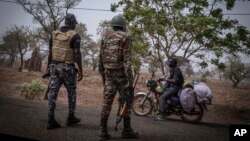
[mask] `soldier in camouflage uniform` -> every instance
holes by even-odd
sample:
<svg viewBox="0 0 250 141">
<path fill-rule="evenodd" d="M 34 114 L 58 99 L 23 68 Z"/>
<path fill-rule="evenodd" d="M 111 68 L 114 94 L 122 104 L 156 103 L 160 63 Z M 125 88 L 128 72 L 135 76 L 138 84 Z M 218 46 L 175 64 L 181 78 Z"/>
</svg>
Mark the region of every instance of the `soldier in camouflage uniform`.
<svg viewBox="0 0 250 141">
<path fill-rule="evenodd" d="M 72 14 L 67 14 L 65 17 L 65 25 L 59 30 L 53 31 L 49 46 L 50 50 L 48 60 L 48 67 L 50 74 L 51 80 L 50 84 L 50 88 L 48 98 L 48 125 L 47 129 L 61 128 L 61 125 L 54 119 L 54 113 L 56 106 L 56 101 L 59 89 L 63 83 L 67 89 L 68 95 L 69 115 L 67 121 L 68 126 L 74 125 L 80 122 L 80 118 L 75 117 L 74 112 L 75 114 L 76 102 L 76 86 L 77 72 L 78 74 L 78 81 L 82 81 L 82 67 L 81 60 L 80 45 L 81 39 L 79 35 L 74 30 L 77 23 L 75 16 Z M 78 70 L 76 69 L 75 64 L 77 64 Z"/>
<path fill-rule="evenodd" d="M 133 79 L 131 64 L 131 40 L 125 31 L 126 29 L 126 20 L 122 15 L 114 16 L 111 21 L 111 25 L 113 29 L 113 31 L 107 35 L 104 36 L 101 44 L 101 48 L 99 66 L 99 71 L 101 74 L 103 79 L 103 83 L 105 86 L 104 90 L 102 107 L 101 116 L 101 130 L 99 134 L 99 140 L 106 140 L 112 137 L 107 133 L 107 122 L 110 114 L 113 101 L 117 91 L 118 91 L 121 96 L 124 92 L 125 87 L 132 87 Z M 130 124 L 131 105 L 128 105 L 128 108 L 124 118 L 123 117 L 124 126 L 122 134 L 122 137 L 127 138 L 136 138 L 138 135 L 138 133 L 133 131 Z"/>
</svg>

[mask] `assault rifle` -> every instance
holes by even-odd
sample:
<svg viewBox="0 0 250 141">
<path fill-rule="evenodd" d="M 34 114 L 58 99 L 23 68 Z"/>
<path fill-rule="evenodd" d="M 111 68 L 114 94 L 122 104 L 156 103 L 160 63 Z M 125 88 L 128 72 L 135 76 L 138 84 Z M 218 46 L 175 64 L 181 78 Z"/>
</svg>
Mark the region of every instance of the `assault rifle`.
<svg viewBox="0 0 250 141">
<path fill-rule="evenodd" d="M 124 117 L 127 110 L 128 104 L 130 104 L 131 105 L 133 101 L 134 95 L 134 90 L 136 86 L 139 76 L 139 73 L 137 73 L 134 77 L 133 81 L 134 83 L 132 89 L 131 87 L 125 88 L 124 92 L 119 98 L 119 108 L 117 114 L 115 129 L 116 131 L 118 130 L 117 127 L 118 125 L 121 121 L 123 117 Z"/>
</svg>

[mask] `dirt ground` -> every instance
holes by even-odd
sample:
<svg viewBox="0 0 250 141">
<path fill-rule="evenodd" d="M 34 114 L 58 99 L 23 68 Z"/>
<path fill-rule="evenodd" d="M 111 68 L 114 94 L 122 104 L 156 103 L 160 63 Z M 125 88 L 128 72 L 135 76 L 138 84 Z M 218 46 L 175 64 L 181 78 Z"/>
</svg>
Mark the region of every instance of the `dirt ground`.
<svg viewBox="0 0 250 141">
<path fill-rule="evenodd" d="M 225 81 L 213 80 L 208 80 L 207 83 L 211 88 L 213 93 L 213 97 L 212 104 L 208 108 L 209 112 L 205 112 L 205 115 L 203 121 L 212 123 L 225 124 L 250 124 L 250 86 L 250 82 L 245 82 L 240 85 L 238 89 L 233 89 L 230 82 Z M 22 72 L 18 72 L 17 69 L 13 69 L 2 67 L 0 67 L 0 96 L 7 96 L 25 99 L 21 95 L 20 88 L 20 84 L 26 83 L 30 83 L 34 79 L 39 79 L 43 81 L 47 85 L 49 81 L 48 79 L 42 79 L 42 72 L 28 72 L 25 70 Z M 83 80 L 78 83 L 77 88 L 77 106 L 89 106 L 93 107 L 97 106 L 101 106 L 102 101 L 102 97 L 103 87 L 101 82 L 101 78 L 98 72 L 87 69 L 84 69 L 84 76 Z M 150 78 L 148 74 L 141 74 L 138 80 L 138 83 L 136 87 L 135 92 L 146 91 L 145 81 Z M 66 88 L 62 87 L 59 92 L 58 98 L 57 102 L 63 103 L 67 103 L 67 93 Z M 43 100 L 44 94 L 41 94 L 36 100 Z M 186 80 L 191 79 L 190 77 Z M 114 102 L 117 103 L 117 101 Z"/>
</svg>

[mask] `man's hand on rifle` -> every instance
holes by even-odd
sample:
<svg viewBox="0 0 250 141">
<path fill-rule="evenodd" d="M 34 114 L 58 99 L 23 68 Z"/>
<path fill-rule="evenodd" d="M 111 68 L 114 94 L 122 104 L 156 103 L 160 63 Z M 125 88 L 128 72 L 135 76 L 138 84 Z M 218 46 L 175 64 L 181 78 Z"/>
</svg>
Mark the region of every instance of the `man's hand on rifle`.
<svg viewBox="0 0 250 141">
<path fill-rule="evenodd" d="M 134 96 L 133 92 L 133 88 L 131 87 L 126 87 L 123 94 L 120 96 L 119 100 L 121 104 L 128 103 L 132 103 L 133 97 Z"/>
<path fill-rule="evenodd" d="M 133 89 L 133 81 L 129 80 L 131 81 L 128 81 L 126 85 L 125 84 L 125 89 Z"/>
<path fill-rule="evenodd" d="M 47 70 L 42 76 L 42 78 L 46 78 L 50 76 L 50 70 L 48 68 Z"/>
</svg>

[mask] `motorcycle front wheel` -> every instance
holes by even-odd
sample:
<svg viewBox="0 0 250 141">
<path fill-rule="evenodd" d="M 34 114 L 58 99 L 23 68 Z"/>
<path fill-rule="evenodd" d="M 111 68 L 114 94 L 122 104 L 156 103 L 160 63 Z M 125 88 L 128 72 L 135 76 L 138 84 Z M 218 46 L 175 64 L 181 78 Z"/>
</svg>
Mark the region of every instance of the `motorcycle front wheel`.
<svg viewBox="0 0 250 141">
<path fill-rule="evenodd" d="M 195 123 L 200 121 L 202 119 L 204 112 L 204 110 L 201 104 L 196 103 L 193 109 L 189 112 L 184 111 L 184 109 L 183 109 L 181 114 L 181 118 L 183 121 Z"/>
<path fill-rule="evenodd" d="M 132 106 L 132 111 L 133 111 L 135 115 L 140 116 L 146 116 L 150 114 L 152 112 L 153 106 L 152 100 L 149 98 L 147 98 L 144 102 L 144 100 L 146 97 L 146 95 L 136 95 L 134 98 Z"/>
</svg>

